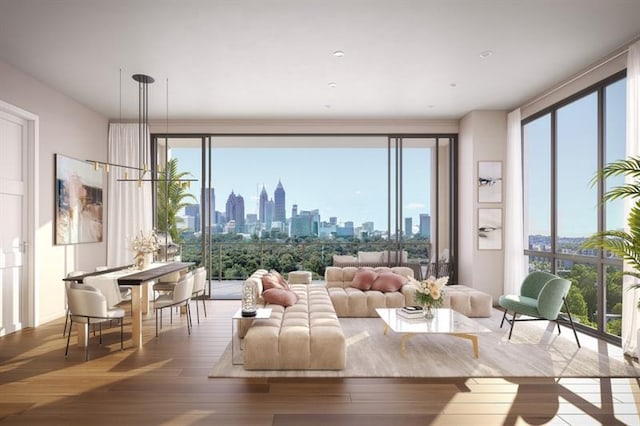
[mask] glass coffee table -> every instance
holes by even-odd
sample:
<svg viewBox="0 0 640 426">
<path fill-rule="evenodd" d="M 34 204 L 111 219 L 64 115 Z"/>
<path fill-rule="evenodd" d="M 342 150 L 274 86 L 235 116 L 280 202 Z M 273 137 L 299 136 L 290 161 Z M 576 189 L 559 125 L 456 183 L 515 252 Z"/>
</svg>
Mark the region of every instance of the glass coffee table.
<svg viewBox="0 0 640 426">
<path fill-rule="evenodd" d="M 479 358 L 478 339 L 477 334 L 491 332 L 491 330 L 475 321 L 456 311 L 446 308 L 439 308 L 434 311 L 434 318 L 428 319 L 423 317 L 413 318 L 406 318 L 396 314 L 399 309 L 393 308 L 377 308 L 376 312 L 384 322 L 384 334 L 386 335 L 389 328 L 394 332 L 402 334 L 401 343 L 401 351 L 403 355 L 406 350 L 406 342 L 415 335 L 422 334 L 446 334 L 470 340 L 472 343 L 475 357 Z"/>
</svg>

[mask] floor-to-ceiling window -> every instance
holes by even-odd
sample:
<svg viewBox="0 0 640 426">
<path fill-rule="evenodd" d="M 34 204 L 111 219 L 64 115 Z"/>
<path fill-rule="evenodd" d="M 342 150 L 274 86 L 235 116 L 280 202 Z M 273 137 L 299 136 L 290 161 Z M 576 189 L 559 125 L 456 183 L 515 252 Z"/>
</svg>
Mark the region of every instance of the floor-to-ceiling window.
<svg viewBox="0 0 640 426">
<path fill-rule="evenodd" d="M 183 260 L 207 266 L 212 283 L 210 296 L 222 298 L 239 296 L 238 282 L 260 267 L 287 272 L 298 269 L 311 270 L 315 279 L 321 279 L 326 266 L 331 265 L 334 255 L 355 255 L 370 251 L 383 252 L 392 265 L 399 256 L 421 273 L 439 273 L 430 264 L 439 258 L 449 265 L 454 253 L 452 224 L 453 162 L 454 136 L 432 137 L 390 137 L 385 135 L 313 136 L 285 135 L 204 135 L 196 137 L 169 137 L 154 135 L 158 165 L 161 170 L 171 163 L 190 181 L 182 183 L 183 200 L 175 221 L 180 231 L 176 237 Z"/>
<path fill-rule="evenodd" d="M 595 333 L 615 337 L 620 335 L 622 260 L 607 253 L 581 248 L 587 237 L 599 231 L 624 228 L 624 220 L 621 202 L 601 203 L 603 193 L 622 182 L 618 178 L 600 182 L 593 182 L 594 175 L 607 163 L 624 158 L 625 150 L 625 73 L 622 72 L 523 121 L 523 143 L 525 230 L 528 241 L 525 250 L 530 270 L 543 270 L 552 272 L 573 281 L 569 297 L 569 306 L 581 325 Z"/>
</svg>

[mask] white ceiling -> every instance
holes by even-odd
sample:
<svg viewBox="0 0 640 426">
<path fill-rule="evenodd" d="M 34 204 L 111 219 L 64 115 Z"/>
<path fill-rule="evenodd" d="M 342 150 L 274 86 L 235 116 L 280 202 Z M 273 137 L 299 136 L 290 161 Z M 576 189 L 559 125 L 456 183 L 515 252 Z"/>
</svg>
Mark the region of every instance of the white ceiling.
<svg viewBox="0 0 640 426">
<path fill-rule="evenodd" d="M 172 119 L 266 119 L 459 118 L 473 109 L 513 109 L 640 36 L 640 0 L 186 0 L 0 0 L 0 58 L 108 117 L 120 118 L 119 77 L 122 68 L 122 118 L 137 117 L 137 88 L 130 75 L 143 72 L 157 79 L 149 88 L 151 118 L 165 118 L 166 109 L 167 78 L 169 82 L 169 115 Z M 490 50 L 494 55 L 482 60 L 479 53 Z M 343 49 L 345 57 L 337 58 L 331 53 Z"/>
</svg>

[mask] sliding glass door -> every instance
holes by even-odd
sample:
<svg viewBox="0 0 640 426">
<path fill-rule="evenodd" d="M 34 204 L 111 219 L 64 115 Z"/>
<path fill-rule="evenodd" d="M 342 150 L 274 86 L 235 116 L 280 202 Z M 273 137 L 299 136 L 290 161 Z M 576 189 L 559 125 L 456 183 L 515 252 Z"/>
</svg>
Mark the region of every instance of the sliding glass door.
<svg viewBox="0 0 640 426">
<path fill-rule="evenodd" d="M 159 172 L 170 170 L 182 178 L 180 183 L 169 187 L 159 182 L 156 193 L 156 228 L 163 233 L 167 232 L 179 247 L 181 259 L 206 266 L 210 282 L 208 295 L 215 298 L 239 298 L 241 282 L 257 268 L 275 269 L 284 273 L 300 269 L 312 271 L 315 279 L 322 279 L 326 267 L 332 265 L 334 256 L 351 256 L 355 259 L 367 252 L 384 252 L 383 262 L 390 265 L 400 263 L 411 266 L 417 276 L 453 274 L 448 265 L 453 253 L 452 208 L 452 155 L 453 137 L 390 137 L 382 135 L 336 135 L 332 136 L 268 135 L 254 136 L 250 135 L 178 137 L 154 135 Z"/>
</svg>

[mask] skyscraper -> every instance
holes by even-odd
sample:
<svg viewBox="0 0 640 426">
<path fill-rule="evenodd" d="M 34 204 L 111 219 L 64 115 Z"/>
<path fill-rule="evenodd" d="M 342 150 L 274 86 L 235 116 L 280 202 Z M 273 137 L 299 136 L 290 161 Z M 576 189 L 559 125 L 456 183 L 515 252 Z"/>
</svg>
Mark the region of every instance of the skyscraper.
<svg viewBox="0 0 640 426">
<path fill-rule="evenodd" d="M 298 206 L 297 204 L 293 204 L 292 207 L 291 218 L 293 218 L 297 216 L 298 214 Z"/>
<path fill-rule="evenodd" d="M 413 236 L 412 219 L 412 217 L 406 217 L 405 220 L 405 236 L 409 237 Z"/>
<path fill-rule="evenodd" d="M 274 202 L 272 199 L 267 202 L 266 206 L 265 223 L 265 230 L 270 231 L 272 227 L 273 220 L 274 214 Z"/>
<path fill-rule="evenodd" d="M 185 207 L 185 216 L 192 218 L 193 222 L 193 229 L 196 233 L 201 231 L 200 204 L 190 204 Z"/>
<path fill-rule="evenodd" d="M 372 235 L 374 231 L 374 222 L 370 221 L 366 222 L 363 222 L 362 225 L 363 230 L 368 234 L 366 235 Z"/>
<path fill-rule="evenodd" d="M 286 223 L 286 216 L 285 195 L 285 191 L 282 185 L 280 179 L 274 193 L 274 221 L 278 221 L 282 223 Z"/>
<path fill-rule="evenodd" d="M 419 227 L 419 233 L 420 237 L 429 238 L 430 236 L 430 231 L 431 219 L 429 214 L 420 214 L 419 217 L 420 222 Z"/>
<path fill-rule="evenodd" d="M 303 211 L 298 215 L 291 218 L 291 224 L 290 237 L 305 237 L 313 235 L 313 215 L 308 211 Z"/>
<path fill-rule="evenodd" d="M 267 211 L 268 195 L 267 193 L 264 184 L 261 192 L 259 196 L 259 213 L 258 217 L 260 225 L 261 224 L 266 224 L 267 220 Z"/>
<path fill-rule="evenodd" d="M 244 232 L 245 219 L 244 216 L 244 200 L 241 195 L 237 195 L 232 191 L 227 200 L 226 205 L 226 219 L 228 223 L 232 221 L 235 223 L 234 231 L 239 233 Z"/>
</svg>

